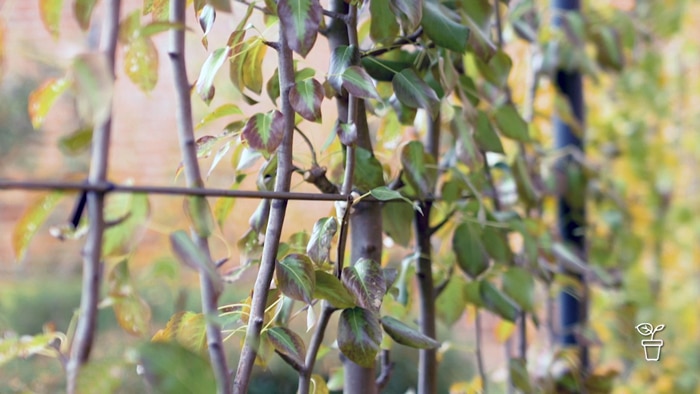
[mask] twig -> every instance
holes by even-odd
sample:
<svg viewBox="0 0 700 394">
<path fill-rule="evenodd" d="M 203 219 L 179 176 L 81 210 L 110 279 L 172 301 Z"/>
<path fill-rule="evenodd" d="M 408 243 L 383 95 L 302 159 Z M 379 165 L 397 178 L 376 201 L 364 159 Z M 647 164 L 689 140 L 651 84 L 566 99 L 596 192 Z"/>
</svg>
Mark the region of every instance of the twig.
<svg viewBox="0 0 700 394">
<path fill-rule="evenodd" d="M 309 149 L 311 153 L 312 157 L 312 165 L 317 166 L 318 166 L 317 155 L 314 147 L 310 140 L 303 131 L 296 126 L 295 126 L 294 130 L 300 135 L 305 142 Z"/>
<path fill-rule="evenodd" d="M 477 307 L 475 314 L 475 331 L 476 339 L 475 350 L 477 362 L 480 378 L 482 382 L 482 393 L 488 393 L 488 384 L 486 372 L 484 366 L 483 356 L 481 347 L 482 341 L 482 336 L 481 315 L 480 311 Z"/>
<path fill-rule="evenodd" d="M 90 224 L 83 252 L 83 273 L 80 310 L 80 314 L 66 369 L 67 373 L 67 392 L 71 394 L 75 392 L 79 369 L 89 358 L 97 327 L 97 308 L 102 280 L 102 240 L 105 227 L 104 209 L 105 197 L 104 192 L 94 191 L 87 194 L 87 205 Z M 92 183 L 100 183 L 105 181 L 107 172 L 112 121 L 111 111 L 107 118 L 96 127 L 93 137 L 92 146 L 92 155 L 88 181 Z M 102 48 L 107 58 L 107 62 L 111 76 L 114 80 L 114 69 L 119 26 L 119 20 L 121 0 L 112 0 L 106 4 L 106 12 L 104 22 L 102 42 Z"/>
<path fill-rule="evenodd" d="M 176 116 L 180 147 L 187 186 L 200 189 L 204 186 L 201 175 L 198 161 L 193 127 L 190 86 L 187 76 L 185 57 L 185 31 L 181 29 L 171 29 L 169 54 L 172 66 L 177 100 Z M 206 322 L 206 334 L 210 360 L 217 383 L 217 393 L 222 394 L 227 393 L 230 385 L 230 380 L 221 332 L 221 327 L 215 319 L 209 317 Z M 219 293 L 208 275 L 200 273 L 201 298 L 202 310 L 206 317 L 218 316 L 218 303 Z M 172 0 L 170 7 L 170 19 L 173 24 L 185 24 L 186 6 L 186 0 Z M 211 258 L 208 239 L 192 231 L 193 239 L 202 253 Z"/>
<path fill-rule="evenodd" d="M 331 316 L 335 310 L 328 302 L 323 301 L 321 314 L 307 351 L 304 368 L 299 375 L 299 385 L 298 392 L 301 394 L 306 394 L 310 392 L 310 380 L 319 350 L 324 338 L 325 333 Z"/>
<path fill-rule="evenodd" d="M 347 24 L 347 23 L 351 22 L 348 14 L 339 13 L 337 12 L 325 9 L 322 9 L 323 15 L 335 19 L 339 20 Z"/>
<path fill-rule="evenodd" d="M 259 347 L 260 335 L 263 325 L 266 301 L 275 266 L 275 261 L 279 245 L 287 207 L 287 200 L 275 199 L 272 203 L 258 275 L 254 287 L 249 323 L 246 333 L 245 343 L 241 353 L 235 379 L 233 385 L 234 394 L 247 394 L 252 371 Z M 280 24 L 279 45 L 279 83 L 281 90 L 281 111 L 283 115 L 284 138 L 278 149 L 278 165 L 276 177 L 275 192 L 286 192 L 290 191 L 291 177 L 293 170 L 292 158 L 294 127 L 294 112 L 289 99 L 289 92 L 294 83 L 294 73 L 293 56 L 284 33 L 282 24 Z"/>
<path fill-rule="evenodd" d="M 452 217 L 456 214 L 457 210 L 455 209 L 451 211 L 439 222 L 439 223 L 434 226 L 430 228 L 429 233 L 431 236 L 433 235 L 440 230 L 443 226 L 447 224 Z"/>
<path fill-rule="evenodd" d="M 393 371 L 394 363 L 390 359 L 390 350 L 386 349 L 382 349 L 380 356 L 381 364 L 381 368 L 380 375 L 376 378 L 376 383 L 378 391 L 381 392 L 386 386 L 390 380 Z"/>
<path fill-rule="evenodd" d="M 454 271 L 454 269 L 455 265 L 453 263 L 450 267 L 444 280 L 437 285 L 435 287 L 435 299 L 437 299 L 447 286 L 448 285 Z"/>
<path fill-rule="evenodd" d="M 266 15 L 273 15 L 275 14 L 268 9 L 264 7 L 261 7 L 250 2 L 245 0 L 234 0 L 237 2 L 245 5 L 250 6 Z"/>
<path fill-rule="evenodd" d="M 398 49 L 404 45 L 416 43 L 417 39 L 423 34 L 423 28 L 419 27 L 415 32 L 408 36 L 400 38 L 391 44 L 387 46 L 371 50 L 366 51 L 361 54 L 361 57 L 365 57 L 369 56 L 376 57 L 386 53 L 393 50 Z"/>
</svg>

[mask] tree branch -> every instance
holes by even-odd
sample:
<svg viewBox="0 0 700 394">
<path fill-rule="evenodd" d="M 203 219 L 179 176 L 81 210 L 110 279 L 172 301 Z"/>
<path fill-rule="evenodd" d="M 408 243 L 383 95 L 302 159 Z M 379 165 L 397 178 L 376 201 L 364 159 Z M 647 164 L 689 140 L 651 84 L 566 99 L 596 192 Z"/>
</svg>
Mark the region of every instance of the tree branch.
<svg viewBox="0 0 700 394">
<path fill-rule="evenodd" d="M 386 386 L 390 380 L 393 371 L 394 363 L 390 359 L 390 350 L 386 349 L 382 349 L 380 357 L 381 363 L 381 370 L 380 375 L 376 378 L 376 383 L 378 391 L 381 392 Z"/>
<path fill-rule="evenodd" d="M 439 222 L 439 223 L 434 226 L 430 228 L 429 233 L 432 236 L 448 223 L 451 218 L 456 214 L 457 210 L 455 209 L 451 211 Z"/>
<path fill-rule="evenodd" d="M 201 175 L 197 156 L 192 117 L 190 86 L 187 76 L 185 57 L 185 29 L 170 29 L 170 49 L 169 53 L 172 65 L 177 101 L 176 117 L 177 121 L 180 147 L 187 186 L 193 188 L 200 188 L 204 187 Z M 205 316 L 210 317 L 206 321 L 206 334 L 210 359 L 217 383 L 217 393 L 222 394 L 227 393 L 230 385 L 230 380 L 221 332 L 221 327 L 213 317 L 218 316 L 218 302 L 219 294 L 209 276 L 200 272 L 200 281 L 202 310 Z M 186 12 L 186 0 L 172 0 L 170 7 L 170 19 L 172 23 L 184 25 Z M 192 232 L 193 239 L 201 251 L 211 259 L 211 255 L 207 238 Z"/>
<path fill-rule="evenodd" d="M 380 56 L 388 52 L 398 49 L 404 45 L 411 44 L 416 44 L 417 40 L 423 33 L 423 28 L 419 27 L 415 32 L 408 36 L 400 38 L 393 43 L 387 46 L 371 50 L 366 51 L 361 54 L 361 57 L 374 56 L 372 57 Z"/>
<path fill-rule="evenodd" d="M 267 227 L 259 272 L 255 282 L 250 314 L 249 324 L 247 328 L 245 342 L 241 354 L 235 379 L 233 385 L 233 394 L 244 394 L 248 392 L 250 378 L 259 347 L 260 335 L 263 326 L 266 301 L 275 266 L 275 262 L 285 217 L 287 205 L 287 200 L 274 199 Z M 281 111 L 284 117 L 283 123 L 284 135 L 283 140 L 278 149 L 278 165 L 274 192 L 286 192 L 290 191 L 291 177 L 293 171 L 292 156 L 295 113 L 290 103 L 289 92 L 294 83 L 294 74 L 293 55 L 288 43 L 281 24 L 280 23 L 279 46 L 279 83 L 281 90 Z"/>
<path fill-rule="evenodd" d="M 475 314 L 475 333 L 476 337 L 475 340 L 475 350 L 479 375 L 482 382 L 482 393 L 488 393 L 488 384 L 487 375 L 485 370 L 483 357 L 481 345 L 483 340 L 482 336 L 481 313 L 477 307 Z"/>
<path fill-rule="evenodd" d="M 298 392 L 301 394 L 306 394 L 310 392 L 310 380 L 319 350 L 322 344 L 324 337 L 330 318 L 335 310 L 327 301 L 322 301 L 322 310 L 315 331 L 309 344 L 305 360 L 304 370 L 299 373 L 299 383 Z"/>
<path fill-rule="evenodd" d="M 102 278 L 102 240 L 105 227 L 104 209 L 105 201 L 105 192 L 94 191 L 87 194 L 88 215 L 90 223 L 85 245 L 83 251 L 83 273 L 80 310 L 80 314 L 66 369 L 67 373 L 67 392 L 71 394 L 75 392 L 79 369 L 89 358 L 97 327 L 97 306 L 99 301 Z M 112 117 L 110 112 L 107 118 L 95 128 L 92 143 L 92 155 L 88 181 L 92 183 L 102 183 L 106 180 L 111 132 Z M 121 1 L 113 0 L 106 3 L 106 11 L 103 29 L 102 46 L 101 50 L 105 53 L 110 74 L 114 80 L 114 70 L 116 49 L 119 27 L 119 20 Z"/>
</svg>

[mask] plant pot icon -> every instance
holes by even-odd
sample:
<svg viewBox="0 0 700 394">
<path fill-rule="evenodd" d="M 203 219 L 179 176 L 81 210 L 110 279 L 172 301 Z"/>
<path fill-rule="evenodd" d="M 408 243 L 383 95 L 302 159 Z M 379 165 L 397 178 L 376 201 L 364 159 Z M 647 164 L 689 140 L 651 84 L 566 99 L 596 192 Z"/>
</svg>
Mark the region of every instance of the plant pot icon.
<svg viewBox="0 0 700 394">
<path fill-rule="evenodd" d="M 646 340 L 642 340 L 641 343 L 644 348 L 645 356 L 645 361 L 658 361 L 660 357 L 661 351 L 663 344 L 663 340 L 657 339 L 650 339 Z"/>
</svg>

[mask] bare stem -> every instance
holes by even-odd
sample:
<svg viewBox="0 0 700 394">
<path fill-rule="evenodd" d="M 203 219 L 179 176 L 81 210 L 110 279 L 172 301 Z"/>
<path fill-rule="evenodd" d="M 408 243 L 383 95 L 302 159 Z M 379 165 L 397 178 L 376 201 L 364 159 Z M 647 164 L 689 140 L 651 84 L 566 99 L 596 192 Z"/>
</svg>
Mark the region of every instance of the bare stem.
<svg viewBox="0 0 700 394">
<path fill-rule="evenodd" d="M 193 188 L 202 188 L 203 184 L 198 161 L 193 127 L 190 86 L 187 76 L 185 57 L 185 31 L 181 29 L 172 29 L 170 33 L 170 57 L 172 66 L 177 99 L 176 116 L 181 153 L 187 186 Z M 221 327 L 212 317 L 206 320 L 206 330 L 209 354 L 217 383 L 217 393 L 222 394 L 227 393 L 230 385 L 230 380 L 221 332 Z M 202 309 L 205 316 L 213 317 L 218 315 L 218 300 L 220 295 L 208 275 L 200 274 L 201 299 Z M 171 4 L 170 15 L 171 22 L 178 24 L 185 24 L 186 0 L 173 0 Z M 192 231 L 193 239 L 202 252 L 211 258 L 208 239 Z"/>
<path fill-rule="evenodd" d="M 78 373 L 80 368 L 89 358 L 97 327 L 97 308 L 102 280 L 102 240 L 105 227 L 104 211 L 105 193 L 97 191 L 87 193 L 87 203 L 90 226 L 83 252 L 83 276 L 80 309 L 80 314 L 67 365 L 67 392 L 71 394 L 75 392 Z M 106 180 L 112 124 L 111 114 L 97 126 L 93 135 L 91 164 L 88 181 L 92 183 L 102 183 Z M 117 0 L 113 0 L 106 3 L 106 12 L 104 22 L 101 50 L 106 54 L 109 70 L 114 79 L 114 69 L 116 48 L 119 26 L 119 17 L 121 2 Z"/>
<path fill-rule="evenodd" d="M 482 383 L 482 393 L 488 393 L 488 385 L 487 376 L 484 365 L 482 350 L 481 346 L 482 342 L 482 335 L 481 314 L 479 309 L 476 309 L 475 316 L 475 332 L 476 336 L 475 341 L 476 341 L 475 345 L 476 353 L 477 365 L 479 373 Z"/>
<path fill-rule="evenodd" d="M 272 208 L 268 221 L 259 272 L 255 282 L 250 314 L 249 324 L 247 328 L 245 343 L 240 356 L 238 367 L 233 384 L 233 393 L 238 394 L 247 394 L 252 371 L 259 347 L 260 335 L 263 326 L 266 301 L 275 266 L 275 262 L 285 217 L 288 200 L 274 199 L 272 203 Z M 284 117 L 284 138 L 277 151 L 278 159 L 278 165 L 276 177 L 275 192 L 286 192 L 290 191 L 291 177 L 293 171 L 292 154 L 294 127 L 294 112 L 289 100 L 289 90 L 294 84 L 294 75 L 293 56 L 280 23 L 279 54 L 279 82 L 281 90 L 281 111 Z"/>
<path fill-rule="evenodd" d="M 306 394 L 310 392 L 310 380 L 319 350 L 322 344 L 324 337 L 330 318 L 335 310 L 332 306 L 325 301 L 323 301 L 321 314 L 307 351 L 304 370 L 299 375 L 299 384 L 298 393 L 302 394 Z"/>
</svg>

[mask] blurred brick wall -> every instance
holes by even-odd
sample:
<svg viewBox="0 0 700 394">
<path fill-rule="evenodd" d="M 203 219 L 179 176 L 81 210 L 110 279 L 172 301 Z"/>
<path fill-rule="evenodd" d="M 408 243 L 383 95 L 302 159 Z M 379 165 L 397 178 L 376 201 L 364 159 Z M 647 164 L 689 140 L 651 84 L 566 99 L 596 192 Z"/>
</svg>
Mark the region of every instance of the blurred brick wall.
<svg viewBox="0 0 700 394">
<path fill-rule="evenodd" d="M 124 74 L 121 47 L 117 56 L 113 130 L 109 164 L 110 178 L 120 182 L 130 178 L 137 184 L 151 184 L 168 185 L 173 183 L 175 171 L 180 160 L 174 113 L 175 107 L 171 70 L 167 55 L 167 33 L 153 37 L 159 52 L 159 79 L 156 88 L 150 93 L 141 92 Z M 99 35 L 95 25 L 99 23 L 103 1 L 99 3 L 93 15 L 91 31 L 82 32 L 73 18 L 71 1 L 64 2 L 59 39 L 55 40 L 44 28 L 36 0 L 5 0 L 0 18 L 6 27 L 5 47 L 7 52 L 5 72 L 0 83 L 11 83 L 23 78 L 31 78 L 37 86 L 49 76 L 62 76 L 75 55 L 88 51 Z M 87 170 L 87 157 L 78 160 L 67 158 L 56 148 L 58 139 L 76 129 L 79 124 L 72 99 L 64 96 L 50 112 L 42 129 L 36 132 L 40 143 L 27 151 L 35 158 L 30 172 L 11 163 L 0 169 L 0 175 L 14 178 L 59 179 L 77 171 L 83 173 Z M 23 212 L 37 194 L 18 191 L 0 191 L 0 273 L 16 270 L 10 244 L 12 229 Z M 52 269 L 72 271 L 78 269 L 80 241 L 63 245 L 49 236 L 45 227 L 31 245 L 27 260 L 29 268 L 35 261 L 44 262 L 50 256 Z M 319 216 L 331 211 L 331 203 L 295 203 L 285 229 L 289 233 L 304 227 L 308 229 Z M 199 42 L 201 35 L 191 7 L 188 11 L 188 23 L 195 32 L 187 34 L 188 46 L 187 58 L 189 79 L 193 82 L 208 53 Z M 177 225 L 182 223 L 181 198 L 152 196 L 154 222 L 163 225 Z M 223 46 L 245 8 L 236 8 L 234 14 L 219 14 L 209 38 L 209 49 Z M 232 243 L 245 232 L 249 215 L 258 203 L 252 200 L 238 200 L 232 217 L 232 223 L 225 233 L 227 240 Z M 209 109 L 193 94 L 194 119 L 196 123 L 208 110 L 236 97 L 234 90 L 226 88 L 227 70 L 222 70 L 215 100 Z M 327 68 L 327 44 L 321 40 L 306 60 L 301 60 L 300 66 L 317 68 L 317 78 L 322 78 Z M 207 183 L 210 187 L 229 188 L 233 174 L 227 168 L 228 160 L 224 160 Z M 317 144 L 323 144 L 334 120 L 328 115 L 322 125 L 304 127 Z M 240 105 L 247 113 L 269 110 L 271 103 L 264 92 L 260 103 L 254 107 Z M 66 220 L 72 203 L 68 202 L 49 220 L 49 224 L 58 224 Z M 122 0 L 122 17 L 141 6 L 143 0 Z M 271 51 L 264 67 L 265 81 L 274 73 L 276 57 Z M 218 134 L 226 121 L 222 119 L 197 134 Z M 163 242 L 148 242 L 142 249 L 163 253 Z M 304 158 L 308 149 L 298 140 L 298 157 Z M 267 38 L 276 40 L 276 29 L 262 30 Z M 206 175 L 211 159 L 202 161 L 202 172 Z M 147 232 L 148 240 L 157 241 L 162 235 Z M 255 176 L 250 176 L 246 188 L 253 189 Z M 333 103 L 326 100 L 324 107 L 332 111 Z M 313 190 L 303 185 L 297 185 L 296 190 Z M 150 16 L 143 16 L 142 23 L 150 22 Z M 177 183 L 184 183 L 181 176 Z"/>
</svg>

